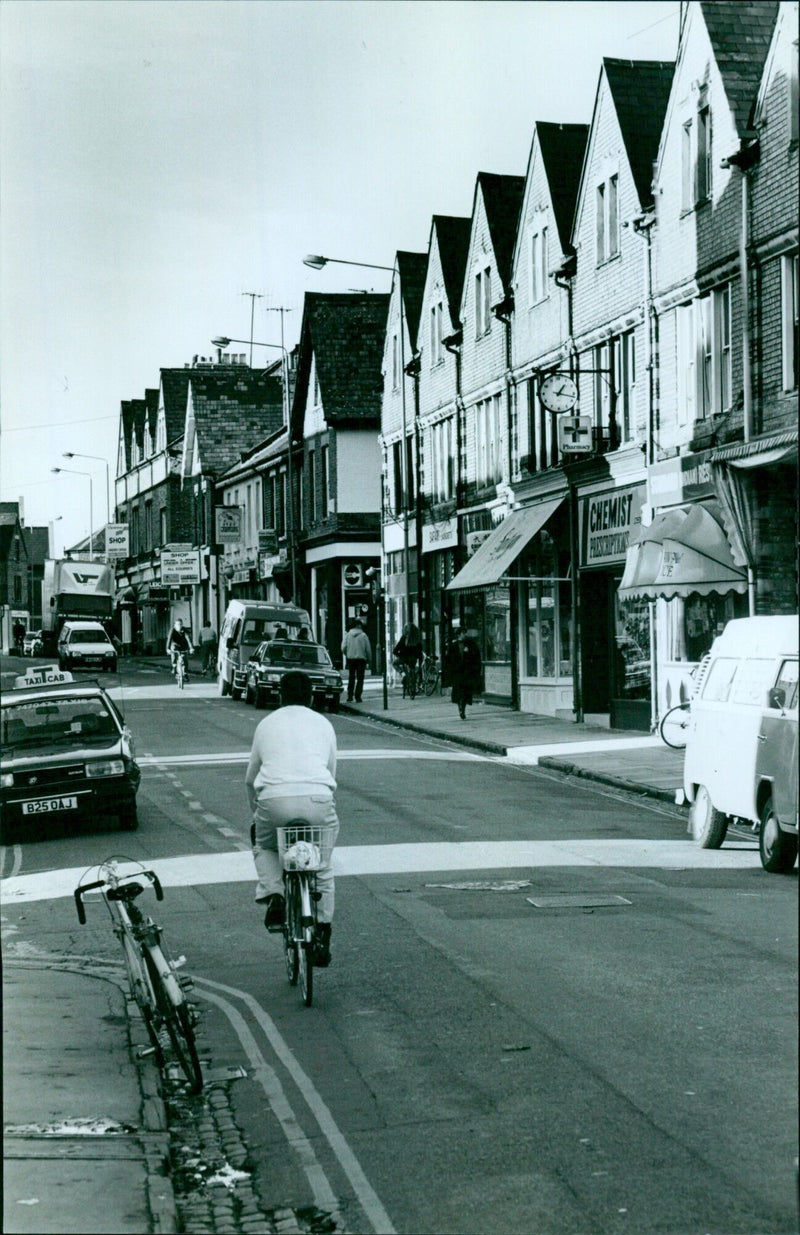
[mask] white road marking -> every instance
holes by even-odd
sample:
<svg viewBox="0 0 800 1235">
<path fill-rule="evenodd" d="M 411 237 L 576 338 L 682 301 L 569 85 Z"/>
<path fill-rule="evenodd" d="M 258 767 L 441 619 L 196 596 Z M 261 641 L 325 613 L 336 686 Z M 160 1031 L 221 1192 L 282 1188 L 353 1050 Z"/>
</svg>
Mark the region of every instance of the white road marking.
<svg viewBox="0 0 800 1235">
<path fill-rule="evenodd" d="M 567 839 L 554 841 L 461 841 L 414 844 L 338 846 L 334 852 L 333 869 L 338 877 L 502 869 L 566 868 L 696 870 L 740 870 L 758 866 L 757 845 L 743 843 L 718 850 L 704 850 L 688 840 Z M 147 866 L 156 871 L 163 886 L 184 887 L 253 881 L 255 877 L 250 849 L 226 853 L 194 854 L 150 861 Z M 80 867 L 18 875 L 2 880 L 2 899 L 6 905 L 71 897 L 86 868 Z M 137 864 L 120 862 L 120 870 L 130 874 L 141 868 Z"/>
<path fill-rule="evenodd" d="M 585 754 L 657 747 L 663 747 L 663 743 L 658 736 L 636 736 L 638 737 L 614 738 L 508 747 L 505 760 L 510 763 L 536 766 L 541 757 L 575 754 Z"/>
<path fill-rule="evenodd" d="M 498 756 L 488 756 L 478 753 L 446 750 L 440 751 L 430 751 L 383 749 L 363 749 L 345 750 L 339 749 L 337 757 L 338 762 L 356 760 L 405 760 L 410 759 L 440 761 L 476 761 L 480 762 L 495 761 Z M 156 766 L 160 769 L 169 766 L 213 765 L 247 763 L 250 757 L 250 751 L 166 756 L 143 756 L 138 761 L 140 767 Z M 167 773 L 173 777 L 176 773 Z"/>
<path fill-rule="evenodd" d="M 394 1235 L 394 1228 L 388 1215 L 326 1104 L 311 1080 L 298 1063 L 295 1055 L 281 1035 L 272 1019 L 249 993 L 203 978 L 195 978 L 196 983 L 237 997 L 243 1001 L 265 1035 L 275 1053 L 296 1084 L 352 1187 L 357 1199 L 377 1235 Z M 214 999 L 210 993 L 199 989 L 197 994 Z"/>
</svg>

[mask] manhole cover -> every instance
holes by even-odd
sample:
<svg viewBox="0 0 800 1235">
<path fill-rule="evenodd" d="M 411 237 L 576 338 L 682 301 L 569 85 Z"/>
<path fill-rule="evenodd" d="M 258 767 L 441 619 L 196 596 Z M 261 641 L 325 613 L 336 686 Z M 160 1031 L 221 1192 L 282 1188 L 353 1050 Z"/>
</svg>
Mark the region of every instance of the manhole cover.
<svg viewBox="0 0 800 1235">
<path fill-rule="evenodd" d="M 527 902 L 538 908 L 584 908 L 605 907 L 621 905 L 632 905 L 631 901 L 620 895 L 615 894 L 605 895 L 579 894 L 563 894 L 541 895 L 533 897 L 526 897 Z"/>
</svg>

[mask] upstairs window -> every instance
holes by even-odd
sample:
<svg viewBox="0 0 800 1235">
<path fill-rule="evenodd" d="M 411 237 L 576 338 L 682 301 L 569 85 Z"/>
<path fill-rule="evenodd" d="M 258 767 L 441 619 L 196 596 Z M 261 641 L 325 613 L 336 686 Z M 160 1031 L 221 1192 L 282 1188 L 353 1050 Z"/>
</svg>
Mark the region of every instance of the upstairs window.
<svg viewBox="0 0 800 1235">
<path fill-rule="evenodd" d="M 548 296 L 548 230 L 546 226 L 531 236 L 530 273 L 530 283 L 531 303 L 535 304 Z"/>
<path fill-rule="evenodd" d="M 728 284 L 677 309 L 678 413 L 678 424 L 690 424 L 696 420 L 727 411 L 732 404 L 731 298 Z"/>
<path fill-rule="evenodd" d="M 697 114 L 696 192 L 696 199 L 698 203 L 706 201 L 711 196 L 712 175 L 711 152 L 712 144 L 711 121 L 711 112 L 707 99 L 703 95 Z"/>
<path fill-rule="evenodd" d="M 392 388 L 396 390 L 400 384 L 400 362 L 399 339 L 398 335 L 394 334 L 392 338 Z"/>
<path fill-rule="evenodd" d="M 432 369 L 443 361 L 443 303 L 441 301 L 431 307 L 430 328 L 430 352 Z"/>
<path fill-rule="evenodd" d="M 310 523 L 315 523 L 317 519 L 316 473 L 316 454 L 314 450 L 310 450 L 308 457 L 308 477 L 309 503 Z"/>
<path fill-rule="evenodd" d="M 429 482 L 429 493 L 435 504 L 452 498 L 454 492 L 455 460 L 453 450 L 453 422 L 451 417 L 432 426 L 430 434 L 431 460 L 431 474 Z"/>
<path fill-rule="evenodd" d="M 476 338 L 489 333 L 491 329 L 491 271 L 489 266 L 477 273 L 475 277 L 475 302 L 476 324 Z"/>
<path fill-rule="evenodd" d="M 619 254 L 618 182 L 618 174 L 613 174 L 596 187 L 596 235 L 597 263 L 600 264 Z"/>
<path fill-rule="evenodd" d="M 681 211 L 686 212 L 692 209 L 694 202 L 693 166 L 692 148 L 693 136 L 693 127 L 691 121 L 687 121 L 682 127 L 681 136 Z"/>
<path fill-rule="evenodd" d="M 713 178 L 712 149 L 712 116 L 707 90 L 703 88 L 700 92 L 696 113 L 684 122 L 681 133 L 681 211 L 687 212 L 711 198 Z"/>
<path fill-rule="evenodd" d="M 782 303 L 781 307 L 782 323 L 782 386 L 785 391 L 796 390 L 798 385 L 798 254 L 782 257 Z"/>
<path fill-rule="evenodd" d="M 321 481 L 321 513 L 323 518 L 327 517 L 329 504 L 329 450 L 328 445 L 321 446 L 321 459 L 320 463 Z"/>
</svg>

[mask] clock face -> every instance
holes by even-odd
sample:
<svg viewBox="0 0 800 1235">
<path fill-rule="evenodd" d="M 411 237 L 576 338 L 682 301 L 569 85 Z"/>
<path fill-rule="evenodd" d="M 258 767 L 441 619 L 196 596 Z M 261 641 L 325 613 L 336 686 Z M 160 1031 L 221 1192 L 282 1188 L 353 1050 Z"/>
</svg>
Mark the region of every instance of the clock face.
<svg viewBox="0 0 800 1235">
<path fill-rule="evenodd" d="M 567 375 L 559 374 L 550 374 L 541 382 L 539 395 L 542 402 L 548 409 L 554 412 L 563 412 L 571 410 L 576 405 L 578 393 L 576 385 L 572 378 Z"/>
</svg>

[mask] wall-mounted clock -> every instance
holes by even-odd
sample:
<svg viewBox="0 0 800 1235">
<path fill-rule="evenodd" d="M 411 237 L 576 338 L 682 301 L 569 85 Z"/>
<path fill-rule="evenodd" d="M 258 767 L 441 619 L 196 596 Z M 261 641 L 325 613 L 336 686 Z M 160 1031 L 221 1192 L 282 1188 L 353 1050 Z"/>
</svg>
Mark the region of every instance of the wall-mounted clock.
<svg viewBox="0 0 800 1235">
<path fill-rule="evenodd" d="M 571 411 L 577 402 L 578 394 L 576 383 L 568 374 L 551 373 L 542 380 L 539 389 L 539 398 L 546 408 L 553 412 L 564 412 Z"/>
</svg>

